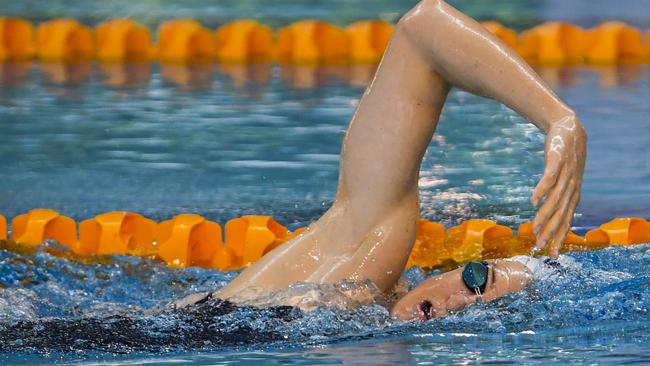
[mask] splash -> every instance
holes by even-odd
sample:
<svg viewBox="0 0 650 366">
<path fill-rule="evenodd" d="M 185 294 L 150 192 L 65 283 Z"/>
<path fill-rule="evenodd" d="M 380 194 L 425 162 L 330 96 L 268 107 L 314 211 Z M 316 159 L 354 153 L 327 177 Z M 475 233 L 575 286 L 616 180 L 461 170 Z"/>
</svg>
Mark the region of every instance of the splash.
<svg viewBox="0 0 650 366">
<path fill-rule="evenodd" d="M 444 318 L 428 322 L 399 322 L 391 319 L 388 309 L 391 299 L 384 296 L 370 283 L 356 283 L 345 281 L 331 285 L 297 284 L 286 290 L 257 298 L 253 303 L 236 305 L 226 301 L 210 299 L 194 306 L 174 311 L 167 305 L 172 301 L 197 292 L 218 290 L 237 274 L 195 268 L 171 269 L 162 264 L 132 257 L 99 258 L 86 262 L 55 256 L 44 250 L 22 253 L 0 250 L 0 340 L 0 359 L 15 360 L 18 355 L 61 353 L 85 358 L 96 352 L 100 354 L 154 354 L 174 352 L 223 350 L 232 348 L 301 347 L 363 340 L 436 338 L 436 342 L 453 342 L 458 337 L 482 339 L 512 335 L 557 336 L 570 334 L 589 337 L 602 327 L 607 327 L 614 338 L 621 327 L 647 336 L 650 316 L 650 277 L 647 272 L 650 261 L 650 244 L 633 247 L 615 247 L 593 252 L 574 253 L 561 257 L 557 266 L 548 266 L 535 273 L 536 281 L 527 289 L 487 304 L 477 304 Z M 403 275 L 402 292 L 439 272 L 429 273 L 413 268 Z"/>
</svg>

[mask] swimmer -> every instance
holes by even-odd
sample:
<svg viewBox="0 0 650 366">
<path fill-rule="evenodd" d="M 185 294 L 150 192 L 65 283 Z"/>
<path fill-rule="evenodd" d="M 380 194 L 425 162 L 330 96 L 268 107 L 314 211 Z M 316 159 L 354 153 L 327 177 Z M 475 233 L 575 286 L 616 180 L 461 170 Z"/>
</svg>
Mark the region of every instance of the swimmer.
<svg viewBox="0 0 650 366">
<path fill-rule="evenodd" d="M 481 96 L 496 99 L 517 112 L 546 133 L 544 173 L 530 200 L 536 207 L 545 198 L 534 221 L 538 249 L 549 247 L 550 257 L 556 257 L 567 233 L 579 200 L 586 152 L 586 134 L 575 113 L 558 98 L 525 61 L 479 24 L 441 0 L 423 0 L 401 18 L 373 79 L 364 94 L 346 132 L 342 148 L 338 189 L 335 200 L 330 209 L 301 235 L 270 252 L 213 295 L 223 300 L 242 301 L 243 294 L 269 295 L 299 282 L 330 284 L 344 280 L 371 281 L 384 293 L 391 293 L 401 276 L 415 240 L 419 210 L 417 182 L 421 161 L 433 135 L 450 87 L 457 87 Z M 422 307 L 427 311 L 424 317 L 438 316 L 480 300 L 487 301 L 520 289 L 530 282 L 530 274 L 523 263 L 511 260 L 495 260 L 484 264 L 488 281 L 483 294 L 471 293 L 460 275 L 467 267 L 432 278 L 420 285 L 395 305 L 392 312 L 398 318 L 407 319 L 422 316 Z"/>
<path fill-rule="evenodd" d="M 391 315 L 401 320 L 427 320 L 448 315 L 453 312 L 461 310 L 471 304 L 478 302 L 489 302 L 510 293 L 518 291 L 525 287 L 534 279 L 535 269 L 538 259 L 524 256 L 481 262 L 470 262 L 463 267 L 428 279 L 409 292 L 392 307 Z"/>
</svg>

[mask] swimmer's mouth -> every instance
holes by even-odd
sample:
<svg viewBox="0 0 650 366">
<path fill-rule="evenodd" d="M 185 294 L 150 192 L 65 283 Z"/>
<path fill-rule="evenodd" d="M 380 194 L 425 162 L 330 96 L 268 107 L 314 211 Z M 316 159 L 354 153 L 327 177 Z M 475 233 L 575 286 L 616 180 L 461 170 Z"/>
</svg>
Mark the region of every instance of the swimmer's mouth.
<svg viewBox="0 0 650 366">
<path fill-rule="evenodd" d="M 429 320 L 435 316 L 435 309 L 433 309 L 433 306 L 431 302 L 427 300 L 424 300 L 418 304 L 419 318 L 419 319 L 424 321 Z"/>
</svg>

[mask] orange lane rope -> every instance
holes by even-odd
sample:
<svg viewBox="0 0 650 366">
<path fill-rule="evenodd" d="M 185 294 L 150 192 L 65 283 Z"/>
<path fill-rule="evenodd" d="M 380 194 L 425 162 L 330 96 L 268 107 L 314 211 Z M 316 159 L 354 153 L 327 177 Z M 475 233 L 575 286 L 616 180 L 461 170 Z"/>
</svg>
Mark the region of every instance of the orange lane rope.
<svg viewBox="0 0 650 366">
<path fill-rule="evenodd" d="M 319 20 L 300 20 L 274 31 L 268 26 L 254 20 L 246 19 L 234 20 L 214 30 L 208 29 L 195 19 L 175 19 L 163 22 L 157 29 L 157 43 L 153 43 L 153 38 L 149 29 L 128 18 L 111 19 L 101 23 L 93 29 L 73 19 L 60 18 L 42 22 L 35 28 L 33 24 L 23 19 L 10 17 L 0 17 L 0 61 L 26 60 L 36 58 L 44 62 L 70 62 L 93 59 L 103 62 L 156 61 L 177 63 L 198 62 L 246 63 L 267 62 L 302 64 L 373 64 L 379 61 L 394 29 L 392 24 L 379 20 L 362 20 L 343 27 Z M 481 24 L 532 64 L 547 65 L 588 64 L 614 64 L 634 62 L 647 62 L 650 58 L 650 33 L 618 21 L 607 21 L 589 30 L 564 22 L 547 22 L 518 33 L 493 20 Z"/>
<path fill-rule="evenodd" d="M 54 240 L 69 248 L 72 253 L 81 257 L 112 254 L 157 257 L 172 267 L 197 266 L 222 270 L 236 270 L 244 268 L 255 262 L 267 253 L 302 233 L 307 228 L 301 228 L 292 232 L 269 216 L 244 216 L 230 220 L 224 226 L 194 214 L 180 214 L 171 219 L 158 223 L 139 214 L 127 212 L 110 212 L 82 221 L 79 225 L 72 219 L 49 209 L 35 209 L 13 219 L 11 225 L 11 240 L 6 242 L 7 220 L 0 214 L 0 238 L 5 244 L 0 249 L 33 248 L 47 240 Z M 511 228 L 483 219 L 470 219 L 458 226 L 446 229 L 441 224 L 421 219 L 418 225 L 417 238 L 407 264 L 407 268 L 414 266 L 425 268 L 450 268 L 472 261 L 529 254 L 535 242 L 531 222 L 520 224 L 516 236 Z M 570 231 L 562 247 L 563 252 L 599 249 L 612 245 L 632 245 L 650 242 L 650 223 L 642 218 L 617 218 L 590 231 L 583 238 Z"/>
</svg>

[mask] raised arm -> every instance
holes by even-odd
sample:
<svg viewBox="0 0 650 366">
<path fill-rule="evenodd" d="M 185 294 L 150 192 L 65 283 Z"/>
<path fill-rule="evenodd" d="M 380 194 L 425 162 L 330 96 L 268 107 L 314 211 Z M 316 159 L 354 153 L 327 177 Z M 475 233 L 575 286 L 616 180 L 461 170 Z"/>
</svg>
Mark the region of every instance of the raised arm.
<svg viewBox="0 0 650 366">
<path fill-rule="evenodd" d="M 563 104 L 526 63 L 477 23 L 439 0 L 424 0 L 401 19 L 372 81 L 364 94 L 346 132 L 341 155 L 338 193 L 330 209 L 304 233 L 266 255 L 218 292 L 217 296 L 235 301 L 259 295 L 249 290 L 256 289 L 266 293 L 281 290 L 296 282 L 335 283 L 341 280 L 370 280 L 385 292 L 391 291 L 401 275 L 415 240 L 418 214 L 418 173 L 424 153 L 429 145 L 451 85 L 501 101 L 526 117 L 547 133 L 546 171 L 534 194 L 533 202 L 537 204 L 543 197 L 547 197 L 534 222 L 540 248 L 550 243 L 551 255 L 556 256 L 565 236 L 578 201 L 584 162 L 584 132 L 573 112 Z"/>
<path fill-rule="evenodd" d="M 545 149 L 545 169 L 544 174 L 533 194 L 531 201 L 536 207 L 546 197 L 535 219 L 533 228 L 537 236 L 537 248 L 541 249 L 550 244 L 550 256 L 557 256 L 570 225 L 579 199 L 586 152 L 586 134 L 574 112 L 564 104 L 523 59 L 475 21 L 440 0 L 424 0 L 402 18 L 400 26 L 438 75 L 453 85 L 473 93 L 500 101 L 523 116 L 547 134 Z"/>
</svg>

